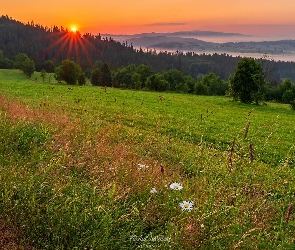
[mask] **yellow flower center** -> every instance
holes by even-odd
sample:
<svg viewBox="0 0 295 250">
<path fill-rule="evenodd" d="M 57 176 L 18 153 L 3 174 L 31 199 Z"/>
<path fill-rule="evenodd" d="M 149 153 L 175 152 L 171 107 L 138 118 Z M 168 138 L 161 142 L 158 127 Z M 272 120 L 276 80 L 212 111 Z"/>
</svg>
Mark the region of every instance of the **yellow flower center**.
<svg viewBox="0 0 295 250">
<path fill-rule="evenodd" d="M 174 185 L 174 189 L 178 189 L 180 187 L 178 185 Z"/>
<path fill-rule="evenodd" d="M 186 208 L 189 208 L 189 205 L 188 204 L 184 204 L 185 209 Z"/>
</svg>

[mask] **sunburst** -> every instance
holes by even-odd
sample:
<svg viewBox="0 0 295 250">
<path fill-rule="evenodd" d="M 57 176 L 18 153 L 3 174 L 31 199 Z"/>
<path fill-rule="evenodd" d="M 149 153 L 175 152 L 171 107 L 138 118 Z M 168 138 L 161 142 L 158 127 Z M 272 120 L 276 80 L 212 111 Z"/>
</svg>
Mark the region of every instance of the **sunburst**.
<svg viewBox="0 0 295 250">
<path fill-rule="evenodd" d="M 77 27 L 73 26 L 72 28 L 71 26 L 71 30 L 74 34 L 75 33 L 77 32 Z"/>
</svg>

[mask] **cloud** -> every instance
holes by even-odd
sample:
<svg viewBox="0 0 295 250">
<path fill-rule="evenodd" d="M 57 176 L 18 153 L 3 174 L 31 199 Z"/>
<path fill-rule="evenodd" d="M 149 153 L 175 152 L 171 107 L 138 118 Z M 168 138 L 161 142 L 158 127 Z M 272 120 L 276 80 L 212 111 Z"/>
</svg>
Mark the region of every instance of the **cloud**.
<svg viewBox="0 0 295 250">
<path fill-rule="evenodd" d="M 179 26 L 186 25 L 186 23 L 180 22 L 159 22 L 155 23 L 145 24 L 145 26 Z"/>
</svg>

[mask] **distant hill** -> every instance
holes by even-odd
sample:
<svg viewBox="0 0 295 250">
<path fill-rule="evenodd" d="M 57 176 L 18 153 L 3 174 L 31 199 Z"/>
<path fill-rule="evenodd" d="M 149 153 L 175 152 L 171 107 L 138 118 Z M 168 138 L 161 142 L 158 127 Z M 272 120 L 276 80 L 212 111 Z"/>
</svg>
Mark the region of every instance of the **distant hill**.
<svg viewBox="0 0 295 250">
<path fill-rule="evenodd" d="M 258 41 L 251 41 L 251 39 L 258 39 L 249 35 L 245 35 L 237 33 L 228 33 L 208 31 L 178 31 L 180 32 L 160 33 L 143 33 L 131 35 L 113 35 L 107 34 L 115 40 L 131 44 L 136 48 L 144 48 L 142 49 L 150 48 L 158 50 L 162 50 L 173 51 L 180 50 L 185 52 L 189 51 L 193 51 L 197 53 L 227 53 L 232 54 L 252 53 L 273 55 L 279 58 L 282 54 L 295 61 L 295 40 Z M 233 42 L 229 40 L 240 40 L 237 42 Z M 223 42 L 217 42 L 215 41 L 226 40 Z"/>
<path fill-rule="evenodd" d="M 198 51 L 197 45 L 198 46 L 212 47 L 216 43 L 203 41 L 202 39 L 206 37 L 239 37 L 241 38 L 250 36 L 238 33 L 226 33 L 222 32 L 206 31 L 195 30 L 193 31 L 189 31 L 167 32 L 162 32 L 140 33 L 131 35 L 115 34 L 102 34 L 105 36 L 111 36 L 114 40 L 121 41 L 121 42 L 126 41 L 130 44 L 131 42 L 134 47 L 139 48 L 139 47 L 146 48 L 146 47 L 153 48 L 161 50 L 169 49 L 176 50 L 183 48 L 187 50 L 191 49 L 191 51 Z"/>
<path fill-rule="evenodd" d="M 199 46 L 208 47 L 213 45 L 213 43 L 207 42 L 200 40 L 192 38 L 186 38 L 170 36 L 148 36 L 144 37 L 134 38 L 127 39 L 128 43 L 132 43 L 134 47 L 147 47 L 159 49 L 173 49 L 171 50 L 184 49 L 189 50 L 190 45 L 191 46 Z"/>
<path fill-rule="evenodd" d="M 106 38 L 104 38 L 99 35 L 86 34 L 82 35 L 78 32 L 74 33 L 67 30 L 62 27 L 53 26 L 51 27 L 46 27 L 32 22 L 25 24 L 3 15 L 0 19 L 0 48 L 5 56 L 11 59 L 20 53 L 24 53 L 34 60 L 37 65 L 37 68 L 47 60 L 53 60 L 56 64 L 60 64 L 62 60 L 69 58 L 79 63 L 83 68 L 92 67 L 96 60 L 106 61 L 114 67 L 130 63 L 130 54 L 135 53 L 131 47 L 123 45 L 119 42 Z"/>
<path fill-rule="evenodd" d="M 167 33 L 173 36 L 183 36 L 181 37 L 190 36 L 224 36 L 239 36 L 243 37 L 250 36 L 248 35 L 237 33 L 227 33 L 223 32 L 207 31 L 195 30 L 193 31 L 182 31 Z"/>
<path fill-rule="evenodd" d="M 206 31 L 195 30 L 191 31 L 187 31 L 167 32 L 160 32 L 140 33 L 130 35 L 122 34 L 102 34 L 105 36 L 111 36 L 115 38 L 118 37 L 124 37 L 127 39 L 135 38 L 148 37 L 162 37 L 160 36 L 169 37 L 194 37 L 198 39 L 202 37 L 213 36 L 225 36 L 227 37 L 232 36 L 249 37 L 249 35 L 242 34 L 238 33 L 229 33 L 210 31 Z"/>
</svg>

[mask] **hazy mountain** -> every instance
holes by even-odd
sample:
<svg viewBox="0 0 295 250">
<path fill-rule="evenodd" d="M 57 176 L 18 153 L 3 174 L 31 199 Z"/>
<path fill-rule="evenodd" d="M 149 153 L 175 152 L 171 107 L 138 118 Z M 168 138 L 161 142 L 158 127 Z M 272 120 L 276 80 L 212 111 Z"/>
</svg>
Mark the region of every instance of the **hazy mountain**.
<svg viewBox="0 0 295 250">
<path fill-rule="evenodd" d="M 126 40 L 128 43 L 132 43 L 134 47 L 146 47 L 164 49 L 182 49 L 186 48 L 186 50 L 194 46 L 212 46 L 215 44 L 214 43 L 202 41 L 202 40 L 192 38 L 188 38 L 164 36 L 146 36 L 144 37 L 140 37 L 130 38 Z"/>
<path fill-rule="evenodd" d="M 195 30 L 193 31 L 183 31 L 163 33 L 143 33 L 131 35 L 119 35 L 103 34 L 103 36 L 111 36 L 115 40 L 129 44 L 131 44 L 136 48 L 141 48 L 146 51 L 149 49 L 155 49 L 158 51 L 172 51 L 170 52 L 181 51 L 185 52 L 189 51 L 197 53 L 227 53 L 235 56 L 240 55 L 246 55 L 259 57 L 266 54 L 279 60 L 295 61 L 295 40 L 257 41 L 253 41 L 258 38 L 238 33 L 229 33 L 209 31 L 203 31 Z M 218 41 L 224 40 L 226 42 L 211 42 L 215 40 Z"/>
<path fill-rule="evenodd" d="M 246 35 L 238 33 L 229 33 L 210 31 L 205 31 L 196 30 L 192 31 L 186 31 L 168 32 L 164 32 L 160 33 L 156 32 L 146 33 L 141 33 L 129 35 L 123 34 L 103 34 L 103 36 L 110 36 L 114 38 L 119 37 L 131 38 L 146 37 L 157 37 L 161 36 L 170 37 L 196 37 L 201 36 L 199 37 L 210 36 L 236 36 L 247 37 L 250 35 Z"/>
</svg>

